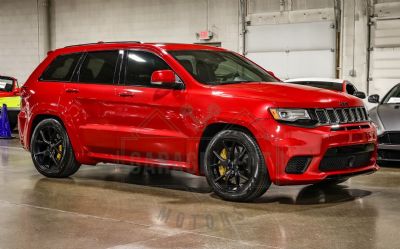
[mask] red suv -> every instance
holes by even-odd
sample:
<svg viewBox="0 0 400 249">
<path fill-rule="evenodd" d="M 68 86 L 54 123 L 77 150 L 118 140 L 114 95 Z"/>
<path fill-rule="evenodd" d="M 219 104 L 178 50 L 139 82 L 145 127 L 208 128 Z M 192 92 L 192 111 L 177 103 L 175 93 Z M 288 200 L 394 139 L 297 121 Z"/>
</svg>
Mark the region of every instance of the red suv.
<svg viewBox="0 0 400 249">
<path fill-rule="evenodd" d="M 371 123 L 360 99 L 326 90 L 281 83 L 262 68 L 242 56 L 220 48 L 186 44 L 155 44 L 132 42 L 101 43 L 71 46 L 50 52 L 48 56 L 31 75 L 22 90 L 21 112 L 19 116 L 20 138 L 24 147 L 31 152 L 34 165 L 40 173 L 48 177 L 67 177 L 75 173 L 81 164 L 95 165 L 100 162 L 128 164 L 183 170 L 197 175 L 205 175 L 214 192 L 224 199 L 235 201 L 250 201 L 264 194 L 272 182 L 279 185 L 321 183 L 338 184 L 352 176 L 376 171 L 376 129 Z"/>
</svg>

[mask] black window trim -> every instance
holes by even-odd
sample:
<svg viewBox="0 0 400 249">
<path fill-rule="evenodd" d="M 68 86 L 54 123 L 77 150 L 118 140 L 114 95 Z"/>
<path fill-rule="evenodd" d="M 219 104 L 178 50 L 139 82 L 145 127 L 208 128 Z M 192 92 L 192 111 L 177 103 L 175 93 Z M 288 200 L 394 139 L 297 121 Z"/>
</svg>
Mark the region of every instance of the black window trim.
<svg viewBox="0 0 400 249">
<path fill-rule="evenodd" d="M 86 51 L 82 51 L 83 55 L 80 59 L 77 64 L 77 67 L 73 74 L 72 81 L 69 81 L 70 83 L 83 84 L 97 85 L 112 86 L 116 86 L 120 83 L 119 82 L 115 80 L 119 77 L 118 74 L 119 74 L 118 69 L 120 68 L 121 60 L 121 55 L 120 51 L 124 50 L 120 48 L 111 48 L 109 49 L 92 50 Z M 91 82 L 80 82 L 79 79 L 80 72 L 84 61 L 89 53 L 102 52 L 106 52 L 109 51 L 114 51 L 118 52 L 118 55 L 116 63 L 115 70 L 114 68 L 113 82 L 108 83 L 104 82 L 105 83 Z"/>
<path fill-rule="evenodd" d="M 39 82 L 54 82 L 58 83 L 71 82 L 74 78 L 74 76 L 79 65 L 85 52 L 81 51 L 77 52 L 70 53 L 60 54 L 53 58 L 51 61 L 42 72 L 38 79 L 36 80 Z M 74 54 L 81 54 L 72 72 L 71 76 L 68 81 L 58 80 L 45 80 L 42 78 L 44 73 L 45 73 L 48 68 L 58 57 L 63 56 L 73 55 Z"/>
<path fill-rule="evenodd" d="M 134 87 L 155 88 L 167 89 L 174 90 L 182 90 L 186 89 L 186 85 L 181 76 L 173 69 L 169 63 L 160 56 L 152 51 L 147 49 L 137 48 L 132 48 L 128 49 L 124 49 L 124 56 L 122 61 L 122 65 L 120 74 L 120 81 L 118 85 L 116 86 L 130 87 L 128 86 Z M 180 84 L 175 84 L 180 87 L 167 87 L 164 85 L 158 85 L 152 84 L 148 85 L 138 84 L 126 84 L 127 59 L 128 53 L 131 51 L 146 52 L 152 54 L 156 56 L 166 63 L 173 72 L 178 76 L 182 83 Z"/>
</svg>

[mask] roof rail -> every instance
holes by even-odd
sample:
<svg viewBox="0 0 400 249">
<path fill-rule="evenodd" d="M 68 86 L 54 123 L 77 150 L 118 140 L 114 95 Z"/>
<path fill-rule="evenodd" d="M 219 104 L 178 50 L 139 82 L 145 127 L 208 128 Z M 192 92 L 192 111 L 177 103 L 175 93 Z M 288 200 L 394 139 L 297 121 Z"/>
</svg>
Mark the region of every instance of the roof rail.
<svg viewBox="0 0 400 249">
<path fill-rule="evenodd" d="M 66 46 L 64 48 L 74 47 L 79 46 L 91 45 L 100 44 L 105 44 L 122 43 L 135 43 L 139 44 L 142 42 L 138 41 L 113 41 L 109 42 L 100 41 L 93 43 L 88 43 L 78 44 Z"/>
</svg>

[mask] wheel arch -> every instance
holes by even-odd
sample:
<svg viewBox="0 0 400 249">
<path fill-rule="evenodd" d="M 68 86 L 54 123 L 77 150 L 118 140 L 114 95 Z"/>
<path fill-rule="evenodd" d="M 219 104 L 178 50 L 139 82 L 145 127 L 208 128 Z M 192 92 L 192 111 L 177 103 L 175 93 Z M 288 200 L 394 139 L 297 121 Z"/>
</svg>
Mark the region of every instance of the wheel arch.
<svg viewBox="0 0 400 249">
<path fill-rule="evenodd" d="M 248 128 L 242 125 L 233 123 L 223 122 L 218 122 L 216 123 L 212 123 L 206 126 L 203 132 L 199 141 L 198 151 L 197 155 L 198 171 L 200 175 L 204 175 L 203 158 L 203 156 L 208 145 L 212 138 L 218 133 L 224 130 L 236 130 L 244 132 L 249 135 L 257 141 L 252 131 Z"/>
<path fill-rule="evenodd" d="M 42 121 L 48 119 L 54 119 L 61 123 L 61 125 L 65 128 L 64 122 L 61 119 L 61 118 L 55 115 L 51 114 L 37 114 L 32 120 L 28 134 L 27 138 L 28 142 L 27 145 L 29 148 L 30 149 L 31 140 L 33 135 L 33 133 L 37 125 Z"/>
<path fill-rule="evenodd" d="M 40 122 L 46 119 L 54 119 L 58 121 L 65 129 L 67 133 L 74 151 L 75 156 L 77 161 L 83 164 L 93 164 L 97 163 L 95 162 L 86 156 L 87 153 L 85 153 L 84 149 L 79 141 L 78 137 L 77 137 L 73 135 L 77 133 L 73 130 L 73 127 L 68 126 L 68 123 L 63 120 L 63 118 L 58 115 L 54 113 L 40 113 L 35 115 L 32 119 L 30 126 L 29 124 L 29 129 L 27 133 L 27 144 L 29 151 L 30 149 L 31 139 L 35 128 Z"/>
</svg>

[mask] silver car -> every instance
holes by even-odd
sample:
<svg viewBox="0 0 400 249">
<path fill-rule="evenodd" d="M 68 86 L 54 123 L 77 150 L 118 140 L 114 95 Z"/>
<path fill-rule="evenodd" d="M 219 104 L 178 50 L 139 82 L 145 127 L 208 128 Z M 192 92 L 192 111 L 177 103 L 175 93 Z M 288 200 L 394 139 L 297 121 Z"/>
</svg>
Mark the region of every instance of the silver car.
<svg viewBox="0 0 400 249">
<path fill-rule="evenodd" d="M 382 162 L 400 162 L 400 83 L 392 88 L 380 102 L 380 96 L 376 94 L 369 96 L 368 101 L 371 103 L 378 103 L 378 106 L 372 108 L 369 112 L 370 117 L 377 127 L 378 133 L 378 160 Z"/>
</svg>

